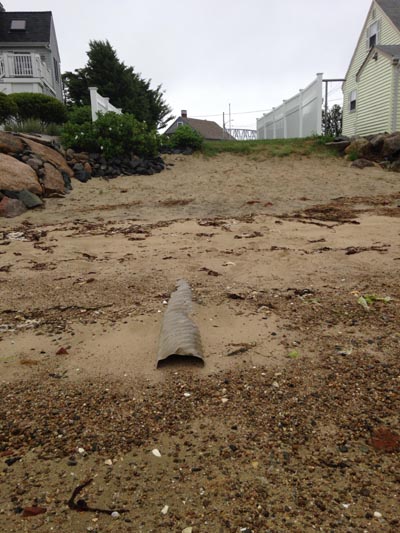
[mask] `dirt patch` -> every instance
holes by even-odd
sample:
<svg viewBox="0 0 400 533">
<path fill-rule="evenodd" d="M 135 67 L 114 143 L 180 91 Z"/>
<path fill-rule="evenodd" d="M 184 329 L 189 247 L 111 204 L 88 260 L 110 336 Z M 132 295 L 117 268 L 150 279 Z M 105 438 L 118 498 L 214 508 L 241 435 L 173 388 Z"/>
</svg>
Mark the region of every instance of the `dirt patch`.
<svg viewBox="0 0 400 533">
<path fill-rule="evenodd" d="M 399 406 L 400 292 L 396 274 L 400 257 L 397 176 L 374 168 L 361 171 L 348 168 L 342 161 L 314 159 L 255 161 L 242 157 L 221 156 L 211 159 L 171 157 L 172 170 L 157 175 L 78 184 L 68 200 L 48 199 L 46 210 L 23 215 L 19 221 L 5 221 L 0 234 L 0 370 L 1 374 L 0 433 L 0 458 L 3 462 L 0 507 L 2 531 L 64 531 L 179 532 L 191 527 L 194 532 L 285 531 L 397 531 L 400 526 L 397 497 L 399 478 Z M 200 330 L 205 358 L 205 367 L 179 360 L 155 370 L 161 319 L 178 278 L 186 279 L 193 289 L 194 319 Z M 75 489 L 90 479 L 94 480 L 75 495 L 89 508 L 80 512 L 68 503 Z M 115 518 L 96 509 L 119 512 Z"/>
</svg>

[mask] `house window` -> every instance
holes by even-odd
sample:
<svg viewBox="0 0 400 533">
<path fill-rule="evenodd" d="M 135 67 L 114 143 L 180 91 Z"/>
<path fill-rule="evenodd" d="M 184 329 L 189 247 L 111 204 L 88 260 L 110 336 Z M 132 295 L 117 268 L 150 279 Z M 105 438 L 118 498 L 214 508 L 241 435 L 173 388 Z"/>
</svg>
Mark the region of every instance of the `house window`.
<svg viewBox="0 0 400 533">
<path fill-rule="evenodd" d="M 13 31 L 25 31 L 26 29 L 26 20 L 13 20 L 11 21 L 10 30 Z"/>
<path fill-rule="evenodd" d="M 350 92 L 349 101 L 349 110 L 350 112 L 354 112 L 356 109 L 356 102 L 357 94 L 356 90 L 354 90 Z"/>
<path fill-rule="evenodd" d="M 184 125 L 183 121 L 178 121 L 177 124 L 178 127 L 180 127 Z"/>
<path fill-rule="evenodd" d="M 367 31 L 367 48 L 370 49 L 376 45 L 377 43 L 378 45 L 379 37 L 379 21 L 376 21 L 370 25 Z"/>
</svg>

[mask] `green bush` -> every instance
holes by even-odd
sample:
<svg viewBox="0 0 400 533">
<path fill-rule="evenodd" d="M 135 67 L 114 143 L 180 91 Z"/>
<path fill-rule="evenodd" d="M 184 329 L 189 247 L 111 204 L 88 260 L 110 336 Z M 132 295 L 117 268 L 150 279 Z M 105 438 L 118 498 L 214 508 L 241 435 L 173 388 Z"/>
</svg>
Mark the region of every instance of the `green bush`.
<svg viewBox="0 0 400 533">
<path fill-rule="evenodd" d="M 68 117 L 68 121 L 77 124 L 83 124 L 87 122 L 91 122 L 92 119 L 91 106 L 88 105 L 84 106 L 72 106 L 68 108 L 67 113 Z"/>
<path fill-rule="evenodd" d="M 198 132 L 194 130 L 188 125 L 182 125 L 184 126 L 179 126 L 171 136 L 170 140 L 172 148 L 183 149 L 190 148 L 194 150 L 200 150 L 203 145 L 204 139 Z"/>
<path fill-rule="evenodd" d="M 16 115 L 17 111 L 17 107 L 14 101 L 8 96 L 0 91 L 0 124 L 3 124 L 7 120 Z"/>
<path fill-rule="evenodd" d="M 156 131 L 148 128 L 146 123 L 137 121 L 134 116 L 129 114 L 119 115 L 111 112 L 102 115 L 94 122 L 87 122 L 80 124 L 69 122 L 64 125 L 62 137 L 62 142 L 65 148 L 72 148 L 75 150 L 102 153 L 106 159 L 112 159 L 116 157 L 128 157 L 133 154 L 143 157 L 150 158 L 157 155 L 158 147 L 158 137 Z"/>
<path fill-rule="evenodd" d="M 57 99 L 47 95 L 36 93 L 15 93 L 8 96 L 17 108 L 16 114 L 14 116 L 17 122 L 23 122 L 27 120 L 34 119 L 38 120 L 43 124 L 51 124 L 49 123 L 62 124 L 67 120 L 67 113 L 65 105 Z"/>
</svg>

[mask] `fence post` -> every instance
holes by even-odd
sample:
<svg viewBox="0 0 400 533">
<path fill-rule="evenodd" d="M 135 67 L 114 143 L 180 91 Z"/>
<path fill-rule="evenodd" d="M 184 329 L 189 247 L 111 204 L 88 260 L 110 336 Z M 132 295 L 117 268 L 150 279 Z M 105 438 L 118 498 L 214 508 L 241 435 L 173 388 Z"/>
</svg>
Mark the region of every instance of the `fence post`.
<svg viewBox="0 0 400 533">
<path fill-rule="evenodd" d="M 317 118 L 316 131 L 317 135 L 321 135 L 322 133 L 322 111 L 323 99 L 322 95 L 323 85 L 323 73 L 317 73 L 317 82 L 318 86 L 317 93 L 317 106 L 319 110 L 317 114 Z"/>
<path fill-rule="evenodd" d="M 89 86 L 91 107 L 92 119 L 93 122 L 97 120 L 98 107 L 97 94 L 97 87 L 90 87 Z"/>
<path fill-rule="evenodd" d="M 303 116 L 302 112 L 303 108 L 303 89 L 300 89 L 299 92 L 299 138 L 302 138 L 303 136 Z"/>
<path fill-rule="evenodd" d="M 284 130 L 284 139 L 287 139 L 287 124 L 286 107 L 286 100 L 283 100 L 283 112 Z"/>
</svg>

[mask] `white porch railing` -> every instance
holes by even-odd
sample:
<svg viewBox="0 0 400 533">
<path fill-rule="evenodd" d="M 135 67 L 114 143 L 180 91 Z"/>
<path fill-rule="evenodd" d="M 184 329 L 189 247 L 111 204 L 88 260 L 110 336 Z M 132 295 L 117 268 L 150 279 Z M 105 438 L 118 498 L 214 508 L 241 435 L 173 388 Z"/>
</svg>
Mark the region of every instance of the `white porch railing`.
<svg viewBox="0 0 400 533">
<path fill-rule="evenodd" d="M 38 78 L 44 80 L 51 89 L 53 89 L 53 83 L 51 73 L 47 66 L 40 58 L 39 54 L 24 54 L 2 53 L 0 56 L 0 78 L 19 78 L 23 79 L 28 78 Z"/>
<path fill-rule="evenodd" d="M 118 114 L 122 114 L 122 110 L 113 106 L 110 102 L 108 97 L 102 97 L 97 91 L 97 87 L 89 87 L 90 95 L 91 106 L 92 118 L 93 122 L 97 120 L 99 113 L 114 112 Z"/>
</svg>

